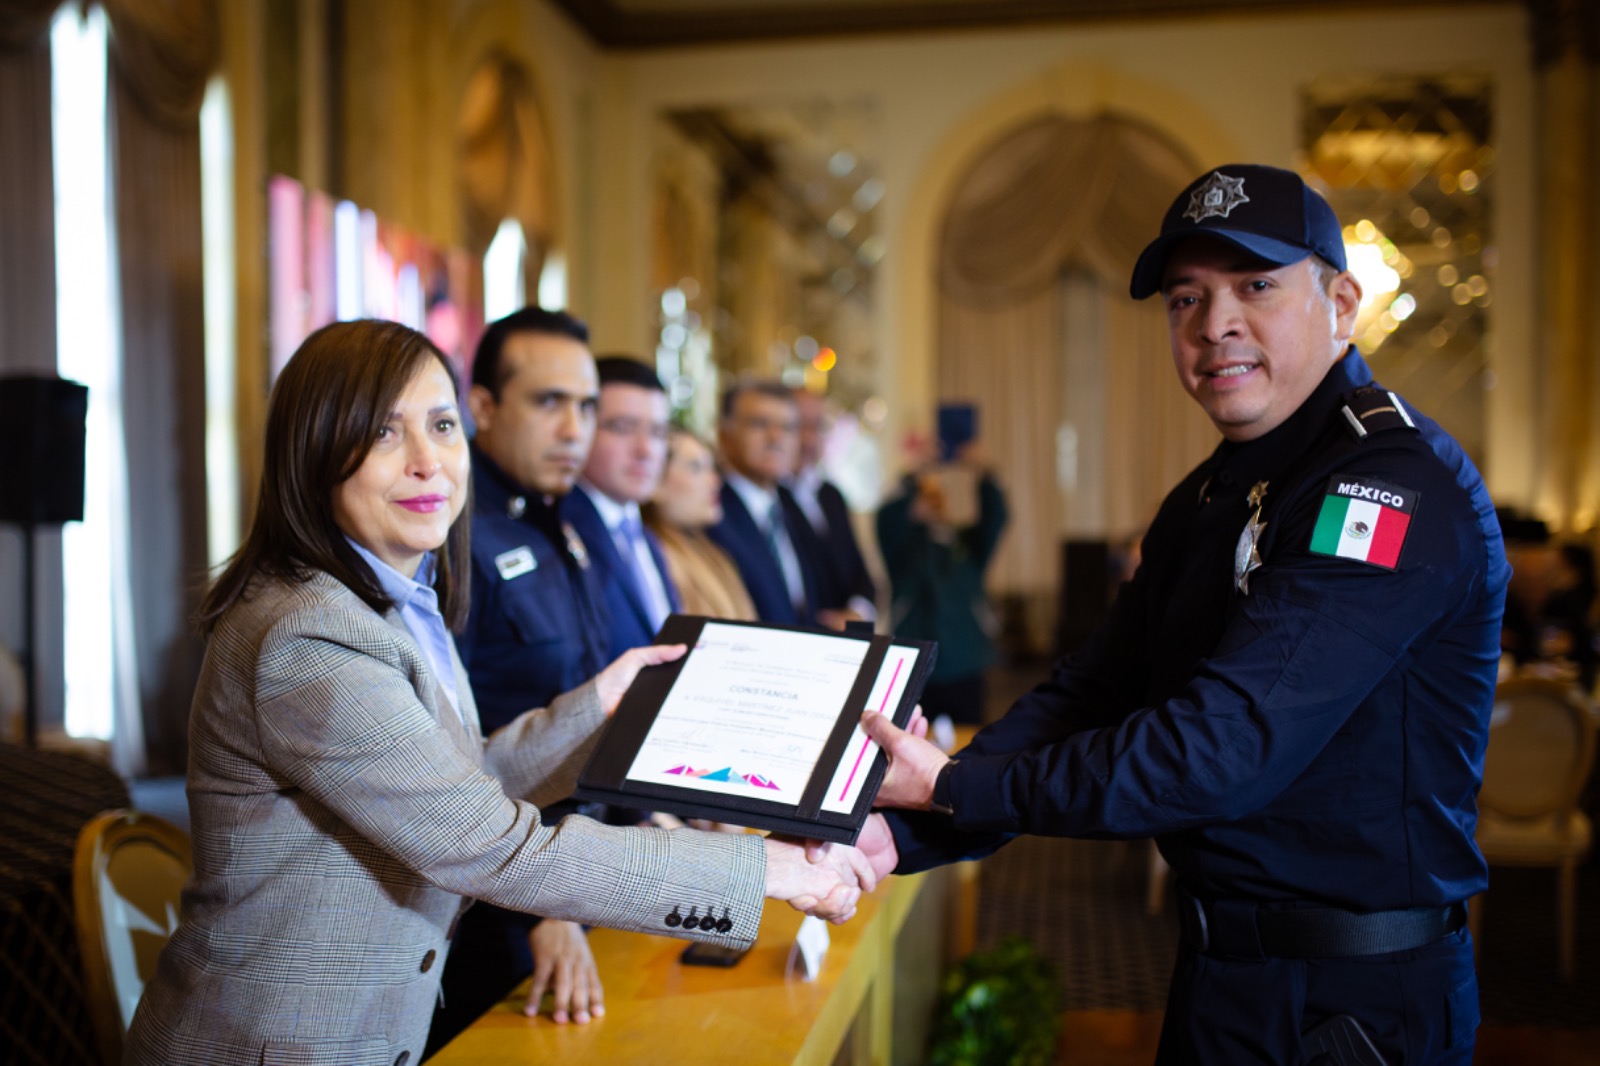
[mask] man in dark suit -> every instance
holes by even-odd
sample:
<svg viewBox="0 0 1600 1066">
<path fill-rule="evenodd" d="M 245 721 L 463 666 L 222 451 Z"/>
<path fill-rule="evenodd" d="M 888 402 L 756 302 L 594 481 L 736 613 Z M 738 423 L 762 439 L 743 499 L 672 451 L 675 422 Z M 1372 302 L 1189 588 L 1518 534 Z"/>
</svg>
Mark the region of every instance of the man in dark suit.
<svg viewBox="0 0 1600 1066">
<path fill-rule="evenodd" d="M 598 380 L 585 323 L 566 313 L 529 306 L 490 324 L 477 346 L 467 402 L 477 428 L 472 447 L 471 609 L 467 625 L 455 640 L 475 693 L 484 734 L 596 675 L 609 661 L 609 619 L 600 580 L 582 539 L 560 513 L 560 503 L 576 483 L 595 437 Z M 582 927 L 480 904 L 461 916 L 442 981 L 442 1000 L 429 1037 L 429 1054 L 503 997 L 531 971 L 548 977 L 555 993 L 554 1019 L 584 1021 L 600 1011 L 603 992 Z M 541 809 L 550 824 L 576 808 L 564 802 Z M 530 1005 L 536 1010 L 545 982 L 537 979 Z"/>
<path fill-rule="evenodd" d="M 708 530 L 709 537 L 733 558 L 761 620 L 789 624 L 817 624 L 824 601 L 819 559 L 822 549 L 809 523 L 782 481 L 793 472 L 798 449 L 799 415 L 792 393 L 778 381 L 742 379 L 724 393 L 718 437 L 724 465 L 723 519 Z"/>
<path fill-rule="evenodd" d="M 853 529 L 849 507 L 840 489 L 826 477 L 822 464 L 835 419 L 824 396 L 806 389 L 794 390 L 799 416 L 799 439 L 797 468 L 787 486 L 816 534 L 823 549 L 820 559 L 825 586 L 823 593 L 823 611 L 843 612 L 845 619 L 876 620 L 875 587 Z"/>
<path fill-rule="evenodd" d="M 651 642 L 667 615 L 681 606 L 656 537 L 641 522 L 639 504 L 652 496 L 660 482 L 666 459 L 669 405 L 665 392 L 653 369 L 627 356 L 606 356 L 596 361 L 600 386 L 596 436 L 578 486 L 564 501 L 563 512 L 589 549 L 593 569 L 600 575 L 610 620 L 610 657 Z"/>
</svg>

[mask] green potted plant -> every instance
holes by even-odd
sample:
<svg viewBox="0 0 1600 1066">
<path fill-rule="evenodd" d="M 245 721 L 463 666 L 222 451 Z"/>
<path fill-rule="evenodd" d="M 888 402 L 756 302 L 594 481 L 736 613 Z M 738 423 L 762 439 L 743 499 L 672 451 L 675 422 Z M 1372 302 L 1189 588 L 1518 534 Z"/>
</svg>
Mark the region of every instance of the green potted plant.
<svg viewBox="0 0 1600 1066">
<path fill-rule="evenodd" d="M 943 981 L 927 1059 L 932 1066 L 1047 1066 L 1055 1061 L 1061 993 L 1053 968 L 1025 938 L 1013 936 L 988 951 L 975 953 L 955 964 Z"/>
</svg>

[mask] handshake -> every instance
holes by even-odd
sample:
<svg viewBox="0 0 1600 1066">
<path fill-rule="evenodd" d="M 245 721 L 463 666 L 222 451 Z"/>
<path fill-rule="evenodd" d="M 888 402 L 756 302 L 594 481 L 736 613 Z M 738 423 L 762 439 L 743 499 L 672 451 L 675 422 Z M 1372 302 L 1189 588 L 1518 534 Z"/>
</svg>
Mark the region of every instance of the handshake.
<svg viewBox="0 0 1600 1066">
<path fill-rule="evenodd" d="M 790 841 L 776 837 L 767 837 L 767 897 L 788 902 L 793 908 L 840 925 L 854 915 L 861 892 L 871 892 L 879 881 L 891 874 L 899 862 L 893 837 L 882 814 L 869 814 L 855 846 Z M 925 809 L 931 793 L 931 780 L 947 756 L 925 739 L 928 725 L 918 708 L 906 730 L 900 730 L 882 716 L 868 713 L 862 725 L 890 756 L 890 768 L 878 796 L 878 805 Z"/>
<path fill-rule="evenodd" d="M 879 881 L 891 874 L 898 860 L 893 838 L 882 815 L 870 815 L 856 846 L 809 841 L 803 843 L 773 836 L 765 838 L 767 852 L 766 897 L 787 902 L 795 909 L 840 925 L 854 916 L 861 893 L 873 891 Z"/>
</svg>

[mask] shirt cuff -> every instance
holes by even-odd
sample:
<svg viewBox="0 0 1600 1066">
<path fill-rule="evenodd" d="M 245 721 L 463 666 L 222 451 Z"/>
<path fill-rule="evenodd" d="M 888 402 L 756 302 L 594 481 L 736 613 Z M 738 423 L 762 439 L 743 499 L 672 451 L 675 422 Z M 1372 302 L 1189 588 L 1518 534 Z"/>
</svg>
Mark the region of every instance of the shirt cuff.
<svg viewBox="0 0 1600 1066">
<path fill-rule="evenodd" d="M 851 597 L 847 603 L 847 609 L 853 612 L 863 620 L 877 622 L 877 613 L 875 604 L 864 597 L 858 595 Z"/>
</svg>

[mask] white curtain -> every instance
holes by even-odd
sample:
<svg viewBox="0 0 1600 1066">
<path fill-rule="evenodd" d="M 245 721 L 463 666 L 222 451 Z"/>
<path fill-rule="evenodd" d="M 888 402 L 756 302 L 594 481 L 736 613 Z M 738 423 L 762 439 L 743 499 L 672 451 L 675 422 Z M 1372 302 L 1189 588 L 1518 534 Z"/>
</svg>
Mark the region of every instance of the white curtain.
<svg viewBox="0 0 1600 1066">
<path fill-rule="evenodd" d="M 205 574 L 203 314 L 199 232 L 198 110 L 221 51 L 215 0 L 101 0 L 111 26 L 109 100 L 116 259 L 112 263 L 123 312 L 117 343 L 126 417 L 113 444 L 129 459 L 128 560 L 117 568 L 133 589 L 110 608 L 124 630 L 139 636 L 120 641 L 116 654 L 119 723 L 113 734 L 113 757 L 123 773 L 136 772 L 150 762 L 156 769 L 180 769 L 184 763 L 187 711 L 200 652 L 186 618 Z M 62 0 L 0 0 L 0 192 L 0 340 L 6 342 L 0 365 L 54 370 L 56 341 L 55 236 L 52 229 L 49 25 Z M 62 663 L 61 566 L 57 538 L 45 537 L 41 562 L 42 708 L 59 707 Z"/>
<path fill-rule="evenodd" d="M 1139 251 L 1157 232 L 1162 214 L 1197 169 L 1183 152 L 1148 126 L 1112 114 L 1078 119 L 1049 113 L 999 138 L 961 181 L 949 207 L 941 242 L 938 387 L 941 401 L 974 401 L 980 409 L 980 433 L 1002 472 L 1013 510 L 1012 526 L 991 573 L 991 589 L 1053 604 L 1060 582 L 1060 541 L 1066 533 L 1121 539 L 1143 528 L 1167 488 L 1215 445 L 1216 433 L 1178 385 L 1170 368 L 1165 319 L 1158 302 L 1135 303 L 1127 296 L 1127 280 Z M 1066 416 L 1064 397 L 1091 388 L 1103 414 L 1088 430 L 1103 436 L 1087 441 Z M 1101 363 L 1093 374 L 1075 373 L 1066 364 L 1067 342 L 1084 340 L 1077 330 L 1096 337 Z M 1071 270 L 1097 279 L 1098 300 L 1064 296 L 1064 276 Z M 1072 455 L 1097 457 L 1092 469 L 1062 470 Z M 1088 526 L 1069 511 L 1074 504 L 1095 516 Z"/>
</svg>

